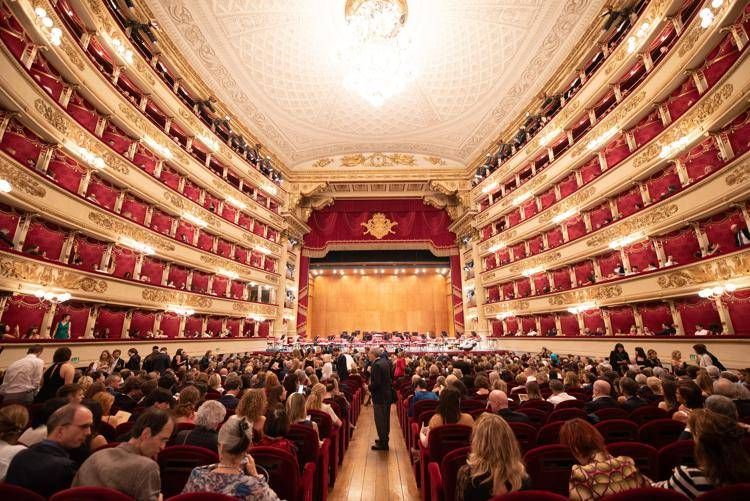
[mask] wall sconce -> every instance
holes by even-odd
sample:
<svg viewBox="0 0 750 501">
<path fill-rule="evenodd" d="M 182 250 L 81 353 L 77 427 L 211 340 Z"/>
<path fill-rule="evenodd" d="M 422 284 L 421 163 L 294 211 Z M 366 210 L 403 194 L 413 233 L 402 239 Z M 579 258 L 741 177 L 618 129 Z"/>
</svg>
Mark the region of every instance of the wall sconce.
<svg viewBox="0 0 750 501">
<path fill-rule="evenodd" d="M 62 303 L 71 299 L 72 297 L 70 293 L 66 292 L 61 293 L 57 293 L 40 288 L 33 293 L 35 297 L 48 301 L 52 303 Z"/>
<path fill-rule="evenodd" d="M 595 309 L 598 309 L 598 305 L 594 302 L 586 302 L 575 306 L 569 307 L 568 310 L 571 314 L 576 314 Z"/>
<path fill-rule="evenodd" d="M 737 288 L 735 284 L 729 283 L 725 283 L 727 284 L 701 289 L 698 293 L 698 295 L 703 298 L 718 299 L 724 294 L 734 292 Z"/>
</svg>

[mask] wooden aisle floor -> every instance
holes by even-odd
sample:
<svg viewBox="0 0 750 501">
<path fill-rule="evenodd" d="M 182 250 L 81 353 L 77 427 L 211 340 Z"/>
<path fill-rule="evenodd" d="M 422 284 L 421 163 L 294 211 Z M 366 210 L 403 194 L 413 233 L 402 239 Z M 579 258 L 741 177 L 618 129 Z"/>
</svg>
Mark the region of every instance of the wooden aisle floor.
<svg viewBox="0 0 750 501">
<path fill-rule="evenodd" d="M 328 501 L 385 501 L 389 500 L 418 501 L 420 498 L 409 457 L 409 452 L 400 429 L 395 407 L 391 407 L 390 451 L 373 451 L 369 449 L 377 437 L 372 406 L 363 407 L 351 442 L 339 471 L 334 488 L 329 492 Z"/>
</svg>

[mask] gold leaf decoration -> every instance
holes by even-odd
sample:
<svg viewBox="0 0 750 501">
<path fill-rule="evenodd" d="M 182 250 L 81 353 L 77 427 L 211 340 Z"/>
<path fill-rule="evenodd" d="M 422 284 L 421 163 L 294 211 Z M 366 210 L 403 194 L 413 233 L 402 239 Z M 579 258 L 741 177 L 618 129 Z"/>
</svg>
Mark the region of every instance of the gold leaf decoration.
<svg viewBox="0 0 750 501">
<path fill-rule="evenodd" d="M 662 289 L 679 288 L 712 282 L 728 280 L 733 278 L 750 274 L 750 252 L 747 251 L 726 257 L 723 257 L 707 263 L 700 263 L 670 272 L 660 277 L 657 282 Z"/>
<path fill-rule="evenodd" d="M 29 282 L 46 287 L 52 287 L 70 290 L 79 290 L 90 293 L 103 293 L 108 289 L 105 281 L 89 277 L 84 274 L 53 266 L 0 253 L 0 276 L 7 279 Z"/>
<path fill-rule="evenodd" d="M 150 288 L 144 288 L 142 291 L 142 297 L 144 300 L 159 304 L 165 307 L 169 305 L 198 307 L 204 309 L 211 308 L 213 302 L 211 298 L 204 297 L 196 294 L 191 294 L 182 292 Z"/>
<path fill-rule="evenodd" d="M 59 131 L 64 134 L 68 131 L 68 121 L 63 114 L 45 101 L 44 99 L 39 98 L 34 101 L 35 110 L 42 114 L 45 119 L 46 120 Z"/>
<path fill-rule="evenodd" d="M 374 213 L 366 223 L 361 223 L 365 228 L 362 235 L 370 235 L 379 240 L 390 234 L 395 234 L 393 227 L 399 224 L 390 220 L 382 213 Z"/>
<path fill-rule="evenodd" d="M 446 161 L 443 158 L 435 156 L 426 156 L 428 157 L 424 157 L 424 159 L 433 165 L 438 166 L 442 166 L 446 165 Z"/>
<path fill-rule="evenodd" d="M 165 239 L 152 234 L 145 230 L 139 228 L 132 224 L 126 223 L 115 218 L 98 212 L 90 212 L 88 218 L 92 222 L 100 227 L 109 231 L 116 235 L 120 235 L 128 237 L 145 244 L 162 250 L 171 252 L 175 251 L 175 246 Z"/>
<path fill-rule="evenodd" d="M 727 185 L 732 186 L 745 183 L 750 179 L 750 161 L 746 159 L 742 162 L 736 166 L 732 168 L 729 174 L 725 177 L 725 181 Z"/>
<path fill-rule="evenodd" d="M 417 163 L 414 155 L 397 153 L 391 154 L 386 154 L 381 152 L 377 152 L 369 155 L 359 154 L 344 156 L 341 159 L 341 167 L 370 167 L 375 168 L 382 167 L 405 166 L 413 166 Z"/>
<path fill-rule="evenodd" d="M 236 262 L 211 255 L 202 254 L 200 257 L 201 261 L 212 267 L 220 267 L 225 269 L 236 273 L 241 275 L 246 274 L 247 270 Z"/>
<path fill-rule="evenodd" d="M 668 205 L 663 205 L 647 211 L 645 213 L 632 216 L 623 221 L 605 229 L 586 241 L 586 245 L 590 247 L 599 246 L 609 242 L 615 239 L 624 237 L 645 229 L 652 225 L 664 222 L 664 220 L 673 216 L 679 211 L 678 206 L 673 203 Z"/>
<path fill-rule="evenodd" d="M 19 190 L 32 196 L 42 198 L 46 196 L 46 190 L 40 182 L 33 176 L 29 174 L 27 169 L 19 167 L 4 157 L 0 157 L 0 177 L 6 180 L 12 185 L 13 189 Z"/>
<path fill-rule="evenodd" d="M 215 227 L 220 227 L 221 223 L 219 219 L 211 212 L 198 206 L 197 204 L 188 202 L 188 200 L 171 192 L 164 190 L 164 198 L 179 211 L 190 213 L 197 217 L 204 220 L 209 225 Z"/>
<path fill-rule="evenodd" d="M 85 71 L 85 67 L 83 61 L 78 52 L 78 50 L 75 46 L 66 40 L 68 39 L 63 39 L 60 46 L 63 51 L 71 62 L 74 65 L 81 71 Z"/>
<path fill-rule="evenodd" d="M 545 266 L 561 258 L 561 253 L 557 251 L 550 253 L 532 257 L 527 259 L 524 259 L 519 263 L 513 265 L 509 268 L 509 272 L 516 273 L 524 269 L 535 268 L 539 266 Z"/>
<path fill-rule="evenodd" d="M 552 295 L 548 299 L 549 304 L 555 306 L 582 303 L 590 301 L 605 300 L 616 298 L 622 295 L 622 288 L 618 285 L 603 285 L 605 286 L 592 287 L 585 289 Z"/>
<path fill-rule="evenodd" d="M 545 224 L 552 220 L 556 216 L 563 213 L 568 210 L 577 207 L 590 198 L 596 193 L 596 186 L 589 186 L 564 199 L 561 203 L 556 204 L 545 211 L 539 216 L 539 224 Z"/>
<path fill-rule="evenodd" d="M 327 157 L 328 158 L 323 158 L 319 159 L 312 164 L 312 167 L 319 168 L 323 168 L 328 166 L 334 162 L 333 158 Z"/>
<path fill-rule="evenodd" d="M 277 310 L 275 306 L 260 304 L 256 303 L 234 302 L 233 305 L 233 311 L 239 312 L 245 316 L 254 315 L 259 315 L 268 318 L 272 318 L 276 316 Z"/>
</svg>

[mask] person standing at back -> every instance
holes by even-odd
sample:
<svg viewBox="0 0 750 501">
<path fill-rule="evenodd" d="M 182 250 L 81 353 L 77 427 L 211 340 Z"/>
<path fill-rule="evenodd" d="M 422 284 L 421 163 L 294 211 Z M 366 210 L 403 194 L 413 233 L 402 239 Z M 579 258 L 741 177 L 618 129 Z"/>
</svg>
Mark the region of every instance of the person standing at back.
<svg viewBox="0 0 750 501">
<path fill-rule="evenodd" d="M 40 356 L 43 350 L 42 345 L 33 345 L 28 349 L 25 357 L 14 362 L 9 366 L 5 373 L 2 385 L 0 385 L 0 395 L 2 395 L 4 404 L 14 403 L 25 404 L 29 404 L 33 403 L 35 394 L 38 390 L 41 383 L 44 367 L 44 363 Z"/>
<path fill-rule="evenodd" d="M 371 448 L 374 450 L 379 450 L 388 451 L 388 446 L 390 426 L 390 408 L 392 401 L 392 388 L 391 367 L 383 348 L 371 348 L 368 353 L 368 357 L 371 363 L 370 372 L 370 389 L 372 401 L 374 409 L 374 416 L 378 437 L 375 444 Z"/>
</svg>

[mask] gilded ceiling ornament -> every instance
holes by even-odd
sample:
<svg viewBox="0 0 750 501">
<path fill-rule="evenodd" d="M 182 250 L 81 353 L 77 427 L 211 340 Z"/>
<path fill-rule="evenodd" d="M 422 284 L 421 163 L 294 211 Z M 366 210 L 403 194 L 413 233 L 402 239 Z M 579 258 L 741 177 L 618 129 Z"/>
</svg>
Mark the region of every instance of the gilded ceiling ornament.
<svg viewBox="0 0 750 501">
<path fill-rule="evenodd" d="M 341 157 L 341 167 L 371 167 L 375 168 L 382 167 L 407 166 L 413 166 L 417 163 L 414 155 L 397 153 L 391 154 L 387 154 L 380 152 L 368 155 L 360 154 L 349 155 Z"/>
<path fill-rule="evenodd" d="M 169 304 L 179 306 L 188 306 L 206 309 L 210 308 L 213 302 L 211 298 L 204 297 L 196 294 L 190 294 L 181 292 L 149 288 L 142 288 L 142 297 L 144 300 L 163 305 Z"/>
<path fill-rule="evenodd" d="M 105 281 L 89 277 L 83 274 L 24 259 L 6 255 L 0 255 L 0 277 L 27 282 L 31 282 L 46 287 L 53 287 L 71 290 L 79 290 L 92 293 L 103 293 L 108 289 Z"/>
<path fill-rule="evenodd" d="M 436 166 L 442 166 L 446 165 L 446 161 L 443 158 L 435 156 L 428 156 L 423 158 L 425 159 L 425 160 Z"/>
<path fill-rule="evenodd" d="M 369 234 L 379 240 L 390 234 L 395 234 L 395 232 L 392 228 L 399 224 L 390 220 L 382 213 L 376 213 L 365 223 L 360 224 L 365 227 L 364 234 L 365 235 Z"/>
<path fill-rule="evenodd" d="M 327 167 L 328 166 L 334 162 L 333 158 L 327 157 L 328 158 L 323 158 L 319 159 L 312 164 L 312 167 L 319 168 Z"/>
<path fill-rule="evenodd" d="M 46 196 L 46 190 L 40 182 L 32 176 L 27 173 L 28 169 L 18 167 L 12 162 L 3 157 L 0 157 L 0 176 L 11 184 L 13 188 L 26 193 L 32 196 L 42 198 Z"/>
<path fill-rule="evenodd" d="M 68 131 L 68 122 L 64 115 L 43 99 L 39 98 L 34 101 L 35 109 L 42 114 L 45 119 L 60 132 L 64 134 Z"/>
</svg>

